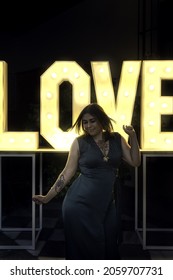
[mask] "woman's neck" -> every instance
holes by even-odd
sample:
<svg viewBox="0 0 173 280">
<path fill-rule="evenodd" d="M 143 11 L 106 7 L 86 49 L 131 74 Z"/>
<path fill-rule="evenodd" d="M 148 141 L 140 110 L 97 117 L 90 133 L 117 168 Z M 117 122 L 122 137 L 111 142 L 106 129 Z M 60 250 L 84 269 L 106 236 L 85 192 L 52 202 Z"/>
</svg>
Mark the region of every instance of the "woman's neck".
<svg viewBox="0 0 173 280">
<path fill-rule="evenodd" d="M 95 136 L 93 136 L 94 141 L 96 142 L 100 141 L 98 142 L 103 141 L 105 141 L 103 132 L 101 132 L 101 133 Z"/>
</svg>

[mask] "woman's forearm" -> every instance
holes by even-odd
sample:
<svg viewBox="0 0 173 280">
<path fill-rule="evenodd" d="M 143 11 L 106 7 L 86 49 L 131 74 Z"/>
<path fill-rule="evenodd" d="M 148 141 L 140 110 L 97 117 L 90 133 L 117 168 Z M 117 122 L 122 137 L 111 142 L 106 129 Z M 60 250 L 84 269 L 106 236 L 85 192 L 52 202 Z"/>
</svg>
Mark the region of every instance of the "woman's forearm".
<svg viewBox="0 0 173 280">
<path fill-rule="evenodd" d="M 44 202 L 47 203 L 51 200 L 64 188 L 67 183 L 65 179 L 65 177 L 62 172 L 58 177 L 54 184 L 53 185 L 50 189 L 45 196 Z"/>
<path fill-rule="evenodd" d="M 137 138 L 135 130 L 130 136 L 130 144 L 131 148 L 130 150 L 131 156 L 134 166 L 139 166 L 141 162 L 141 154 Z"/>
</svg>

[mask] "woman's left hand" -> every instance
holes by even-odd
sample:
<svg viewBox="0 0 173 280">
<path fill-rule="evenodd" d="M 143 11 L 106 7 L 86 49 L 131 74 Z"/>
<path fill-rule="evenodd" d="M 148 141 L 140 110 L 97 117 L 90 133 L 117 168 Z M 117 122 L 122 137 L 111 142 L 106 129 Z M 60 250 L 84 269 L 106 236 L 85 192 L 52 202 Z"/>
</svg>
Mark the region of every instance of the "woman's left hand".
<svg viewBox="0 0 173 280">
<path fill-rule="evenodd" d="M 35 195 L 32 197 L 32 201 L 39 205 L 44 204 L 45 204 L 45 196 L 41 195 Z"/>
<path fill-rule="evenodd" d="M 135 131 L 132 125 L 123 125 L 123 128 L 124 130 L 129 136 L 135 133 Z"/>
</svg>

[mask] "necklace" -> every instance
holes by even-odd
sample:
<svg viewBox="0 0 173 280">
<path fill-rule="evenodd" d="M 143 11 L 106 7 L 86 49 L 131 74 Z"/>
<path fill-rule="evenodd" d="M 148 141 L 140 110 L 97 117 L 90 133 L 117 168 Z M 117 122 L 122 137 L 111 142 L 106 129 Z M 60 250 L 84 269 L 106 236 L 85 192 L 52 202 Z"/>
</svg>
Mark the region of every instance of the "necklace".
<svg viewBox="0 0 173 280">
<path fill-rule="evenodd" d="M 109 159 L 108 154 L 109 147 L 109 143 L 104 141 L 105 140 L 98 140 L 96 143 L 100 149 L 103 155 L 103 161 L 108 162 Z"/>
</svg>

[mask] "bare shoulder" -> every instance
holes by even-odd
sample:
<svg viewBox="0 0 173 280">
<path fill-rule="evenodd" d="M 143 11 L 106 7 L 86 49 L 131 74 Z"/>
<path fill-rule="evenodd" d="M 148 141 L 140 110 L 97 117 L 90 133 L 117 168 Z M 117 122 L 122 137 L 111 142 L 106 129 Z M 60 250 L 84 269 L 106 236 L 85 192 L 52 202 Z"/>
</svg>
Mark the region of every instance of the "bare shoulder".
<svg viewBox="0 0 173 280">
<path fill-rule="evenodd" d="M 129 144 L 123 136 L 121 134 L 121 140 L 122 148 L 128 148 L 131 146 Z"/>
<path fill-rule="evenodd" d="M 71 146 L 74 147 L 79 147 L 78 138 L 76 137 L 73 141 Z"/>
</svg>

